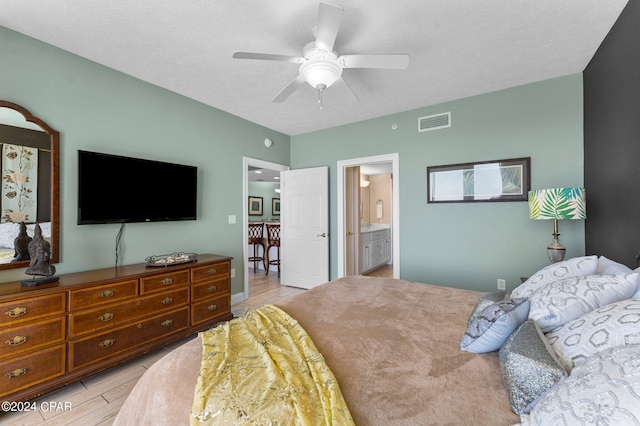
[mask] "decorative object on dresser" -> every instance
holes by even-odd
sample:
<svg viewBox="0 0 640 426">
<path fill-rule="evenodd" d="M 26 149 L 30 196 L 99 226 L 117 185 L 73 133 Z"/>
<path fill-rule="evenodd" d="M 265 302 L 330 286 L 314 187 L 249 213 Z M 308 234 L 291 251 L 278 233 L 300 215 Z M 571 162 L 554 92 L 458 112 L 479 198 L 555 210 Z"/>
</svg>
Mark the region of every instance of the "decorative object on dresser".
<svg viewBox="0 0 640 426">
<path fill-rule="evenodd" d="M 586 219 L 586 196 L 584 188 L 570 187 L 565 188 L 555 188 L 530 191 L 528 195 L 529 210 L 531 219 L 554 219 L 553 241 L 547 248 L 548 257 L 552 263 L 558 262 L 563 260 L 567 249 L 559 243 L 558 219 Z"/>
<path fill-rule="evenodd" d="M 47 283 L 58 281 L 59 277 L 54 276 L 56 270 L 54 266 L 49 263 L 51 251 L 49 242 L 44 239 L 42 235 L 42 230 L 37 222 L 34 229 L 34 238 L 29 242 L 28 247 L 29 256 L 31 260 L 29 266 L 24 273 L 34 276 L 32 280 L 21 281 L 21 285 L 26 286 L 35 286 Z M 34 278 L 40 276 L 43 278 Z"/>
<path fill-rule="evenodd" d="M 45 284 L 34 288 L 22 287 L 18 281 L 0 284 L 0 341 L 4 348 L 0 353 L 0 399 L 10 401 L 24 401 L 115 365 L 204 329 L 218 322 L 231 319 L 230 304 L 230 267 L 231 257 L 205 254 L 193 262 L 151 269 L 144 263 L 59 275 L 59 282 Z"/>
<path fill-rule="evenodd" d="M 163 267 L 185 263 L 193 262 L 193 261 L 197 260 L 197 254 L 195 253 L 174 252 L 174 253 L 166 255 L 155 255 L 149 256 L 144 260 L 147 262 L 147 266 L 152 266 L 156 267 L 163 266 Z"/>
</svg>

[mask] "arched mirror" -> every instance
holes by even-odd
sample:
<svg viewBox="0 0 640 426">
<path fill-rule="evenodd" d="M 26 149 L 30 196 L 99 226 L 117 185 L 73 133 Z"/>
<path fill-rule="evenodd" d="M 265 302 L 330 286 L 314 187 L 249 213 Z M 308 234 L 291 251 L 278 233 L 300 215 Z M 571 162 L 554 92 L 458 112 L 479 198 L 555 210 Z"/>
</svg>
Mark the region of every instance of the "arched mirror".
<svg viewBox="0 0 640 426">
<path fill-rule="evenodd" d="M 20 231 L 20 223 L 25 222 L 27 229 L 27 233 L 32 236 L 35 223 L 40 224 L 43 236 L 51 245 L 51 263 L 57 263 L 59 259 L 59 133 L 42 120 L 34 116 L 22 106 L 6 101 L 0 100 L 0 186 L 0 269 L 25 267 L 29 265 L 29 260 L 16 260 L 14 241 Z"/>
</svg>

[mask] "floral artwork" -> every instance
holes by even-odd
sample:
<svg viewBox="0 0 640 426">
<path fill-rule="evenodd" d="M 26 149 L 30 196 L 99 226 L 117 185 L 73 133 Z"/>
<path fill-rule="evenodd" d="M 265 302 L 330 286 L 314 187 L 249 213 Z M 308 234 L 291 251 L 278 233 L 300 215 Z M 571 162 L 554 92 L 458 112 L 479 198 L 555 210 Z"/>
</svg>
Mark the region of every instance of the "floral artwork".
<svg viewBox="0 0 640 426">
<path fill-rule="evenodd" d="M 38 150 L 34 148 L 3 143 L 2 154 L 2 192 L 1 205 L 2 211 L 1 222 L 31 222 L 36 221 L 37 207 L 37 184 L 38 162 Z"/>
</svg>

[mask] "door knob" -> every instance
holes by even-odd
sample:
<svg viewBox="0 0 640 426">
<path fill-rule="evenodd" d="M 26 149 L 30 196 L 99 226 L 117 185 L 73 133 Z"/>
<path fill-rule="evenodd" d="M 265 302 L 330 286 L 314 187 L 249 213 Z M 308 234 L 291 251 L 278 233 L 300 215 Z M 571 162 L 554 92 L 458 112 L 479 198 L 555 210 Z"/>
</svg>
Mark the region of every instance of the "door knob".
<svg viewBox="0 0 640 426">
<path fill-rule="evenodd" d="M 317 235 L 317 237 L 323 237 L 323 238 L 327 236 L 327 235 L 326 233 L 322 233 L 322 234 Z"/>
<path fill-rule="evenodd" d="M 348 231 L 346 235 L 349 236 L 355 235 L 354 234 L 354 233 L 349 231 L 349 233 Z"/>
</svg>

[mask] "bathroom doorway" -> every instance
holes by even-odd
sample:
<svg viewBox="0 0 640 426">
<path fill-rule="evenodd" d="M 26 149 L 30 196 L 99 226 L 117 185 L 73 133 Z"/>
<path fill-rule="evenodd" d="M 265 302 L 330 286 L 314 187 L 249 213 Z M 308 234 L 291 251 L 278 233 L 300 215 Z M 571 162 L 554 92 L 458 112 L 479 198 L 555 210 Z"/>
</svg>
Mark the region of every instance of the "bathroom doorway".
<svg viewBox="0 0 640 426">
<path fill-rule="evenodd" d="M 366 274 L 367 275 L 400 277 L 399 240 L 399 196 L 398 163 L 399 157 L 397 153 L 377 156 L 338 161 L 338 276 Z"/>
</svg>

